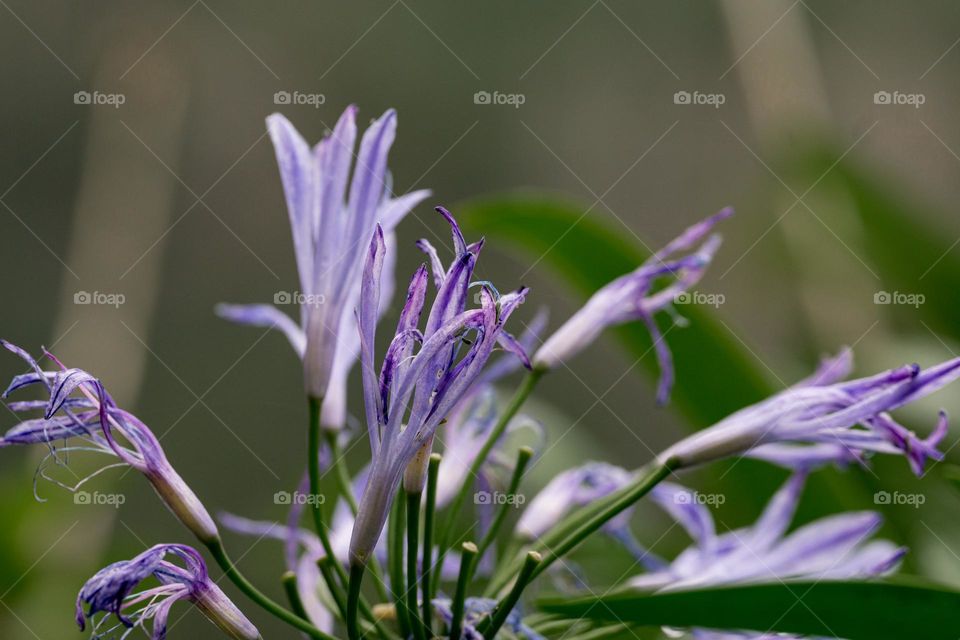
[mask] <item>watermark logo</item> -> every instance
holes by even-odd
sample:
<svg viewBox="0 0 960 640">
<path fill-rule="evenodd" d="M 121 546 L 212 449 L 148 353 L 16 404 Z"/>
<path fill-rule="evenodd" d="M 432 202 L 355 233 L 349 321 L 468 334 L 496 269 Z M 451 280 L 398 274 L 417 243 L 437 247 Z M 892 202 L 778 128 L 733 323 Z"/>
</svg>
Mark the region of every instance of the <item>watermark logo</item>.
<svg viewBox="0 0 960 640">
<path fill-rule="evenodd" d="M 317 109 L 325 103 L 326 99 L 324 94 L 320 93 L 308 93 L 297 91 L 288 91 L 282 90 L 275 92 L 273 100 L 275 105 L 302 105 L 311 106 Z"/>
<path fill-rule="evenodd" d="M 898 91 L 881 91 L 875 92 L 873 99 L 875 105 L 894 105 L 911 106 L 917 109 L 927 101 L 924 93 L 905 93 Z"/>
<path fill-rule="evenodd" d="M 680 492 L 675 494 L 674 501 L 677 504 L 694 504 L 701 505 L 718 506 L 723 505 L 726 501 L 726 494 L 716 493 L 709 494 L 697 492 Z"/>
<path fill-rule="evenodd" d="M 481 491 L 474 494 L 474 503 L 478 505 L 509 505 L 518 508 L 525 503 L 526 499 L 524 495 L 519 493 L 514 494 L 495 491 L 491 492 Z"/>
<path fill-rule="evenodd" d="M 519 93 L 502 93 L 498 91 L 489 92 L 487 91 L 479 91 L 474 94 L 473 98 L 474 104 L 481 105 L 509 105 L 518 108 L 526 102 L 525 94 Z"/>
<path fill-rule="evenodd" d="M 274 294 L 274 304 L 279 305 L 287 305 L 294 304 L 302 306 L 319 306 L 325 304 L 325 296 L 322 294 L 304 294 L 298 291 L 289 292 L 285 291 L 279 291 Z"/>
<path fill-rule="evenodd" d="M 707 293 L 696 291 L 688 291 L 679 293 L 674 296 L 674 304 L 681 305 L 695 304 L 712 306 L 717 308 L 725 303 L 725 295 L 721 293 Z"/>
<path fill-rule="evenodd" d="M 112 293 L 95 291 L 91 292 L 85 291 L 78 291 L 74 293 L 73 300 L 75 305 L 96 305 L 111 306 L 118 308 L 125 303 L 125 295 L 121 293 Z"/>
<path fill-rule="evenodd" d="M 126 102 L 126 98 L 125 94 L 119 93 L 105 93 L 98 91 L 89 92 L 87 91 L 77 91 L 73 97 L 74 104 L 81 105 L 106 105 L 118 108 Z"/>
<path fill-rule="evenodd" d="M 321 505 L 325 503 L 326 499 L 324 494 L 316 494 L 304 493 L 297 491 L 291 492 L 283 491 L 279 491 L 274 494 L 274 503 L 278 505 Z"/>
<path fill-rule="evenodd" d="M 896 291 L 891 292 L 883 291 L 877 291 L 873 298 L 874 304 L 881 305 L 905 305 L 917 308 L 925 303 L 925 295 L 918 293 L 907 293 Z"/>
<path fill-rule="evenodd" d="M 98 491 L 91 492 L 83 491 L 78 491 L 74 493 L 74 503 L 78 505 L 106 505 L 118 508 L 126 502 L 126 498 L 124 494 L 102 493 Z"/>
<path fill-rule="evenodd" d="M 699 105 L 712 106 L 717 109 L 726 102 L 726 96 L 722 93 L 705 93 L 698 91 L 689 92 L 681 90 L 674 93 L 673 100 L 674 104 L 679 105 Z"/>
<path fill-rule="evenodd" d="M 918 508 L 926 502 L 926 498 L 924 494 L 920 493 L 903 493 L 898 491 L 890 492 L 880 490 L 874 494 L 874 503 L 878 505 L 906 505 Z"/>
</svg>

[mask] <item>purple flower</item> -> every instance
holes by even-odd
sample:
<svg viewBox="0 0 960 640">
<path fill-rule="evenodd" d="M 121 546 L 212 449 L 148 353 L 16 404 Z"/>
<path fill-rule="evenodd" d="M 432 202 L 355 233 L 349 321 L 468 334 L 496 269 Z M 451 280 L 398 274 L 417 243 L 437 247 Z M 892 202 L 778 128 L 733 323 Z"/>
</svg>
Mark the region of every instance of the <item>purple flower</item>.
<svg viewBox="0 0 960 640">
<path fill-rule="evenodd" d="M 701 243 L 716 223 L 732 215 L 733 209 L 726 208 L 690 228 L 653 255 L 635 270 L 611 282 L 594 294 L 582 308 L 578 311 L 545 342 L 532 359 L 534 369 L 550 370 L 567 361 L 589 346 L 606 328 L 637 320 L 642 321 L 651 333 L 655 353 L 661 369 L 661 378 L 658 388 L 658 400 L 662 403 L 668 399 L 673 377 L 671 354 L 654 319 L 656 312 L 666 309 L 685 292 L 700 280 L 720 244 L 720 236 L 712 235 Z M 655 291 L 652 286 L 663 277 L 674 277 L 671 283 Z M 699 247 L 691 254 L 681 257 L 675 255 L 693 249 L 699 243 Z"/>
<path fill-rule="evenodd" d="M 374 361 L 375 328 L 385 247 L 381 228 L 376 227 L 365 264 L 358 314 L 361 338 L 361 359 L 366 415 L 373 459 L 368 484 L 362 496 L 350 546 L 351 564 L 363 566 L 376 544 L 402 474 L 407 471 L 405 483 L 422 481 L 421 465 L 414 464 L 414 474 L 407 467 L 416 460 L 425 463 L 437 426 L 469 391 L 498 344 L 526 359 L 518 342 L 504 330 L 504 324 L 526 295 L 526 288 L 500 296 L 488 284 L 479 287 L 480 308 L 465 311 L 472 274 L 482 243 L 467 245 L 453 217 L 443 208 L 437 210 L 451 223 L 456 256 L 450 268 L 445 270 L 432 247 L 424 241 L 419 244 L 430 255 L 438 290 L 422 332 L 418 327 L 427 292 L 427 269 L 421 265 L 412 278 L 396 332 L 385 355 L 378 376 Z"/>
<path fill-rule="evenodd" d="M 844 353 L 837 359 L 826 361 L 815 375 L 757 404 L 738 411 L 716 424 L 673 445 L 659 456 L 661 463 L 670 460 L 681 466 L 689 466 L 728 456 L 745 455 L 796 468 L 807 468 L 828 462 L 855 460 L 872 453 L 901 454 L 906 456 L 914 473 L 921 475 L 927 459 L 941 460 L 944 455 L 935 447 L 947 435 L 947 417 L 942 411 L 936 427 L 928 438 L 922 439 L 895 421 L 888 412 L 926 396 L 960 377 L 960 357 L 923 370 L 917 365 L 903 366 L 874 376 L 842 382 L 849 369 L 849 354 Z"/>
<path fill-rule="evenodd" d="M 574 508 L 590 504 L 626 486 L 635 475 L 617 466 L 599 462 L 590 462 L 580 466 L 563 472 L 554 477 L 537 495 L 524 510 L 516 526 L 517 534 L 529 540 L 536 540 L 560 521 Z M 609 523 L 606 529 L 611 532 L 621 528 L 629 519 L 631 510 L 627 510 Z"/>
<path fill-rule="evenodd" d="M 806 472 L 796 472 L 775 494 L 758 520 L 751 526 L 718 534 L 709 510 L 696 494 L 681 486 L 665 482 L 652 489 L 651 498 L 677 521 L 695 542 L 669 564 L 658 570 L 635 577 L 629 583 L 634 587 L 650 591 L 672 590 L 721 584 L 783 580 L 792 578 L 827 579 L 862 579 L 887 574 L 896 568 L 907 549 L 883 540 L 869 540 L 883 520 L 876 512 L 850 512 L 822 518 L 786 533 L 793 518 L 806 477 Z"/>
<path fill-rule="evenodd" d="M 87 581 L 79 593 L 76 603 L 76 620 L 82 631 L 90 619 L 94 638 L 113 637 L 114 630 L 125 626 L 119 637 L 125 638 L 138 627 L 146 630 L 146 623 L 152 619 L 151 640 L 165 640 L 167 631 L 167 623 L 172 606 L 179 601 L 191 602 L 226 635 L 237 640 L 258 640 L 261 636 L 254 626 L 209 577 L 206 566 L 200 554 L 192 547 L 176 544 L 159 544 L 129 560 L 116 562 L 102 569 Z M 134 589 L 147 578 L 154 578 L 160 585 L 134 593 Z M 120 622 L 114 626 L 106 627 L 111 614 Z M 182 561 L 183 567 L 165 559 L 171 555 Z M 100 611 L 105 614 L 98 620 L 93 619 Z"/>
<path fill-rule="evenodd" d="M 8 402 L 7 407 L 15 413 L 43 410 L 43 417 L 24 420 L 6 432 L 0 440 L 0 448 L 15 445 L 46 444 L 49 450 L 42 462 L 40 474 L 46 477 L 42 469 L 50 458 L 60 463 L 59 453 L 77 451 L 93 452 L 119 458 L 120 462 L 106 466 L 68 489 L 76 490 L 90 478 L 109 468 L 127 465 L 143 473 L 172 512 L 204 543 L 218 540 L 217 528 L 205 507 L 168 461 L 158 440 L 146 425 L 133 415 L 118 407 L 97 378 L 82 370 L 65 367 L 49 353 L 44 354 L 59 365 L 59 371 L 43 371 L 35 359 L 24 350 L 6 341 L 0 341 L 3 346 L 30 364 L 31 372 L 16 376 L 3 394 L 4 399 L 17 389 L 39 384 L 44 386 L 49 394 L 49 400 Z M 56 442 L 68 440 L 72 443 L 57 449 Z"/>
<path fill-rule="evenodd" d="M 346 377 L 356 359 L 359 347 L 353 312 L 358 302 L 363 251 L 376 223 L 389 235 L 402 218 L 430 193 L 422 189 L 394 199 L 391 194 L 387 157 L 396 134 L 396 113 L 389 109 L 366 130 L 354 157 L 357 130 L 354 105 L 347 108 L 330 134 L 312 148 L 281 114 L 271 115 L 266 121 L 274 145 L 289 212 L 301 290 L 295 294 L 278 294 L 277 302 L 300 302 L 300 324 L 270 305 L 220 305 L 217 313 L 235 322 L 282 329 L 296 351 L 303 358 L 306 390 L 311 396 L 324 399 L 324 427 L 341 428 L 345 419 Z"/>
</svg>

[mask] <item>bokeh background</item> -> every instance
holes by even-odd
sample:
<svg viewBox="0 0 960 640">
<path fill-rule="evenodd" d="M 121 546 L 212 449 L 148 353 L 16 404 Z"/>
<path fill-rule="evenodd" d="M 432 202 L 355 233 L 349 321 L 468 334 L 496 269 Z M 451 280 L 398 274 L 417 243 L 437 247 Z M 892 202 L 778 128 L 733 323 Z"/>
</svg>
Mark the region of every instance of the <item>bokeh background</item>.
<svg viewBox="0 0 960 640">
<path fill-rule="evenodd" d="M 725 246 L 700 290 L 720 303 L 708 309 L 772 390 L 805 376 L 824 352 L 855 345 L 858 373 L 908 362 L 932 363 L 959 353 L 958 299 L 960 163 L 960 6 L 944 1 L 878 3 L 799 0 L 516 2 L 266 2 L 206 0 L 64 2 L 0 0 L 0 117 L 0 284 L 4 293 L 2 335 L 34 351 L 45 344 L 69 363 L 97 372 L 113 392 L 157 432 L 175 465 L 211 507 L 269 520 L 283 517 L 273 492 L 291 488 L 300 476 L 305 442 L 300 367 L 281 335 L 227 325 L 212 314 L 217 301 L 270 302 L 275 293 L 297 289 L 286 211 L 263 117 L 279 109 L 311 139 L 318 139 L 349 103 L 357 103 L 363 121 L 395 106 L 400 131 L 390 159 L 396 192 L 433 188 L 430 202 L 456 206 L 469 199 L 522 190 L 559 198 L 628 242 L 655 247 L 704 215 L 733 204 L 738 215 L 724 225 Z M 89 489 L 124 496 L 122 506 L 76 504 L 71 494 L 42 481 L 31 491 L 41 451 L 0 450 L 0 638 L 72 638 L 72 601 L 82 581 L 99 567 L 161 541 L 190 541 L 136 474 L 110 473 L 93 482 Z M 531 490 L 557 469 L 594 457 L 633 467 L 698 423 L 681 413 L 654 406 L 652 379 L 610 335 L 542 385 L 531 408 L 558 442 L 535 469 Z M 921 482 L 909 478 L 902 460 L 882 460 L 870 471 L 823 472 L 799 519 L 839 508 L 883 508 L 890 522 L 883 533 L 912 547 L 905 571 L 960 585 L 960 532 L 953 514 L 960 504 L 938 464 Z M 508 289 L 521 282 L 534 288 L 523 317 L 546 305 L 554 327 L 584 299 L 541 256 L 510 242 L 489 242 L 478 275 Z M 691 486 L 726 497 L 715 513 L 723 528 L 750 522 L 783 474 L 742 462 L 688 476 Z M 274 541 L 230 537 L 244 570 L 277 597 L 280 549 Z M 446 246 L 447 229 L 427 205 L 401 225 L 401 275 L 421 260 L 411 243 L 421 236 Z M 655 511 L 643 511 L 636 528 L 639 537 L 667 556 L 687 544 Z M 960 409 L 956 392 L 949 389 L 901 416 L 921 433 L 931 428 L 937 406 Z M 726 364 L 705 358 L 677 375 L 709 386 L 724 380 Z M 172 637 L 209 637 L 208 623 L 184 606 Z M 599 582 L 621 577 L 624 557 L 606 553 L 594 569 Z M 875 490 L 923 497 L 923 505 L 874 505 Z M 289 631 L 251 610 L 267 638 L 293 637 Z M 101 294 L 123 304 L 78 304 L 84 292 Z M 883 293 L 913 295 L 918 304 L 882 304 Z M 0 363 L 4 378 L 21 372 L 12 356 Z M 366 456 L 359 446 L 350 458 L 356 469 Z M 591 272 L 589 254 L 577 268 Z"/>
</svg>

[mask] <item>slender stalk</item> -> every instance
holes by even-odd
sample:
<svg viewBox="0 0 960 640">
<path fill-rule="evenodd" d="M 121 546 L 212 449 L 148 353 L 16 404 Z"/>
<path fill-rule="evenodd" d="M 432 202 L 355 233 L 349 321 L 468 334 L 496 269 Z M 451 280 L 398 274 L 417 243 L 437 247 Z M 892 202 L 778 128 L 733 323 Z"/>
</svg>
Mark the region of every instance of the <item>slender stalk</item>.
<svg viewBox="0 0 960 640">
<path fill-rule="evenodd" d="M 326 555 L 332 558 L 336 558 L 323 517 L 322 502 L 319 498 L 320 460 L 320 417 L 323 399 L 310 396 L 308 400 L 309 416 L 308 443 L 308 470 L 312 507 L 313 523 Z M 386 636 L 385 632 L 379 625 L 367 601 L 360 596 L 359 606 L 365 617 L 369 619 L 377 628 L 381 636 Z M 333 562 L 332 566 L 341 584 L 345 589 L 349 582 L 347 574 L 340 562 Z"/>
<path fill-rule="evenodd" d="M 524 446 L 519 449 L 516 462 L 508 488 L 507 498 L 499 507 L 493 521 L 481 542 L 479 546 L 479 557 L 482 558 L 487 550 L 495 540 L 506 517 L 508 510 L 512 506 L 510 498 L 516 495 L 525 470 L 534 453 L 530 447 Z"/>
<path fill-rule="evenodd" d="M 358 513 L 358 504 L 356 498 L 353 493 L 351 480 L 344 459 L 344 454 L 339 445 L 336 432 L 329 430 L 325 430 L 324 435 L 330 450 L 331 458 L 331 466 L 334 471 L 338 489 L 349 505 L 354 516 Z"/>
<path fill-rule="evenodd" d="M 422 496 L 421 492 L 406 493 L 406 503 L 407 513 L 406 522 L 407 536 L 406 595 L 407 613 L 414 638 L 418 640 L 426 640 L 426 635 L 418 613 L 418 575 L 417 565 L 419 545 L 419 530 L 420 508 Z"/>
<path fill-rule="evenodd" d="M 281 575 L 281 580 L 289 602 L 291 610 L 302 619 L 308 620 L 306 612 L 304 608 L 297 589 L 297 578 L 295 573 L 291 571 L 286 571 Z"/>
<path fill-rule="evenodd" d="M 244 577 L 229 558 L 221 540 L 215 540 L 206 543 L 207 548 L 223 571 L 237 587 L 252 600 L 264 609 L 273 615 L 317 640 L 337 640 L 331 636 L 318 629 L 313 625 L 280 605 L 261 592 Z"/>
<path fill-rule="evenodd" d="M 538 568 L 542 562 L 542 556 L 535 551 L 529 551 L 523 565 L 510 592 L 497 604 L 492 612 L 479 626 L 477 630 L 483 634 L 485 640 L 492 640 L 505 622 L 511 612 L 518 603 L 523 591 L 536 574 Z"/>
<path fill-rule="evenodd" d="M 666 464 L 658 465 L 649 473 L 645 475 L 629 487 L 627 492 L 615 502 L 601 512 L 589 518 L 555 546 L 547 548 L 543 557 L 543 562 L 536 567 L 532 577 L 538 576 L 554 562 L 578 546 L 584 539 L 598 530 L 610 520 L 620 514 L 638 501 L 670 474 L 674 465 L 669 460 Z"/>
<path fill-rule="evenodd" d="M 319 498 L 320 470 L 320 417 L 323 398 L 308 397 L 309 415 L 308 446 L 308 473 L 311 498 L 311 512 L 315 529 L 327 556 L 335 558 L 326 525 L 323 520 L 322 502 Z M 338 561 L 332 564 L 341 583 L 345 587 L 348 581 L 347 574 Z"/>
<path fill-rule="evenodd" d="M 308 444 L 308 470 L 311 499 L 311 510 L 314 526 L 322 541 L 326 537 L 326 528 L 323 522 L 322 505 L 319 499 L 320 459 L 320 417 L 323 399 L 312 396 L 308 397 L 309 417 Z M 327 549 L 328 555 L 334 555 Z"/>
<path fill-rule="evenodd" d="M 428 467 L 424 521 L 423 548 L 421 570 L 421 587 L 423 595 L 422 608 L 422 621 L 427 637 L 432 637 L 432 605 L 430 596 L 431 592 L 431 570 L 433 562 L 433 548 L 434 518 L 436 507 L 436 500 L 438 473 L 441 460 L 440 454 L 435 453 L 430 456 Z"/>
<path fill-rule="evenodd" d="M 581 508 L 568 516 L 552 529 L 538 539 L 533 547 L 544 555 L 544 560 L 534 576 L 539 575 L 554 562 L 577 546 L 585 538 L 599 529 L 607 522 L 634 504 L 670 474 L 676 467 L 675 461 L 669 460 L 664 464 L 648 466 L 641 470 L 638 479 L 620 490 L 593 504 Z M 515 573 L 522 559 L 516 559 L 502 566 L 488 584 L 485 595 L 491 596 L 501 591 L 509 583 L 509 576 Z"/>
<path fill-rule="evenodd" d="M 349 640 L 359 640 L 360 634 L 358 616 L 358 611 L 360 599 L 360 594 L 365 567 L 362 565 L 351 565 L 348 586 L 347 609 L 347 614 L 346 621 Z"/>
<path fill-rule="evenodd" d="M 317 566 L 327 584 L 332 599 L 342 620 L 346 621 L 346 608 L 345 595 L 341 588 L 336 586 L 336 582 L 332 567 L 332 560 L 327 556 L 323 556 L 317 560 Z"/>
<path fill-rule="evenodd" d="M 331 465 L 337 485 L 337 489 L 349 505 L 354 516 L 356 516 L 358 509 L 358 505 L 347 466 L 345 462 L 345 456 L 339 444 L 336 431 L 324 430 L 323 433 L 330 451 Z M 383 573 L 378 560 L 375 556 L 370 559 L 370 569 L 376 579 L 375 584 L 378 596 L 385 601 L 390 599 L 384 584 Z"/>
<path fill-rule="evenodd" d="M 460 513 L 468 495 L 474 486 L 472 479 L 477 478 L 490 453 L 505 431 L 510 421 L 516 414 L 536 386 L 545 371 L 536 369 L 530 371 L 491 431 L 470 467 L 466 476 L 466 480 L 452 502 L 444 525 L 438 538 L 438 555 L 437 566 L 441 566 L 446 553 L 447 546 L 456 518 Z M 433 585 L 432 595 L 436 592 L 437 580 Z"/>
<path fill-rule="evenodd" d="M 409 638 L 411 631 L 409 618 L 402 594 L 404 588 L 403 547 L 404 543 L 403 533 L 404 529 L 405 511 L 401 500 L 395 499 L 388 526 L 388 567 L 390 578 L 390 584 L 396 611 L 398 625 L 403 638 Z"/>
<path fill-rule="evenodd" d="M 469 577 L 473 570 L 473 566 L 478 555 L 478 548 L 473 542 L 466 542 L 462 544 L 460 569 L 454 597 L 451 605 L 452 613 L 449 635 L 449 640 L 459 640 L 461 635 L 467 584 L 469 583 Z"/>
</svg>

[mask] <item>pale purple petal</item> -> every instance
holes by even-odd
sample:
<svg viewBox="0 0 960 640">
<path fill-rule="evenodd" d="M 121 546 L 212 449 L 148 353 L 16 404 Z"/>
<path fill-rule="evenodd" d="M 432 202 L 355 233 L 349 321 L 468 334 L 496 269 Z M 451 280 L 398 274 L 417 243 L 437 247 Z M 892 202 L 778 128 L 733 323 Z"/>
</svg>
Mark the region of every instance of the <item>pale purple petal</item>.
<svg viewBox="0 0 960 640">
<path fill-rule="evenodd" d="M 234 323 L 243 324 L 260 327 L 276 328 L 282 331 L 299 357 L 303 358 L 306 347 L 306 337 L 302 329 L 287 315 L 272 305 L 262 304 L 254 304 L 244 305 L 223 303 L 216 306 L 215 311 L 218 316 Z"/>
</svg>

